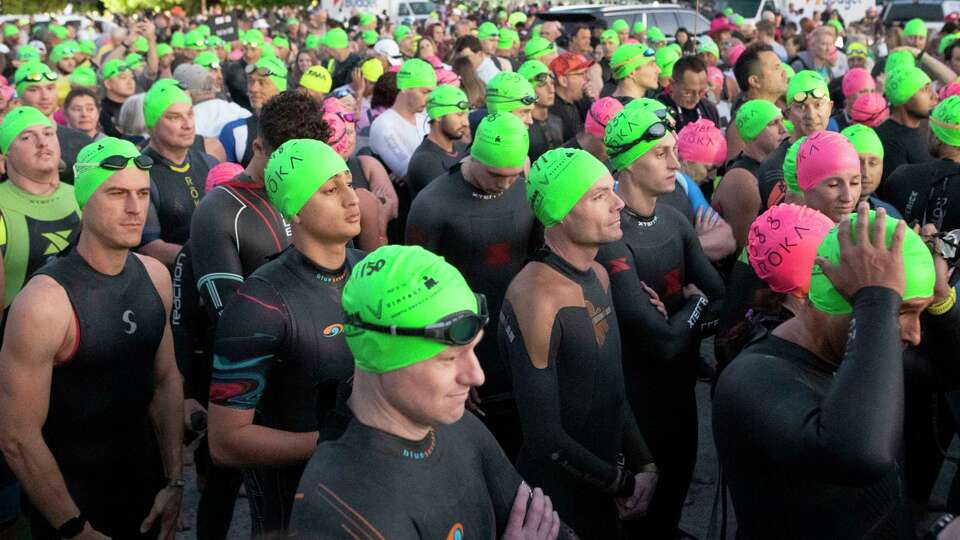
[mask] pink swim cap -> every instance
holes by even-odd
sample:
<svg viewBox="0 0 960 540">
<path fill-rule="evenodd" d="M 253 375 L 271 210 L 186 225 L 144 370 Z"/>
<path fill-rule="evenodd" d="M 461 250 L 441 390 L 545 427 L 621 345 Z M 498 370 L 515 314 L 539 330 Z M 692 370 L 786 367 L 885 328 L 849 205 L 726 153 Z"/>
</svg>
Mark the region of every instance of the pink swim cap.
<svg viewBox="0 0 960 540">
<path fill-rule="evenodd" d="M 708 66 L 707 71 L 709 84 L 719 100 L 723 90 L 724 76 L 722 71 L 715 66 Z"/>
<path fill-rule="evenodd" d="M 604 139 L 606 126 L 609 122 L 624 106 L 616 99 L 612 97 L 603 97 L 595 102 L 590 108 L 585 119 L 585 131 L 590 134 L 600 139 Z"/>
<path fill-rule="evenodd" d="M 15 90 L 12 86 L 0 85 L 0 95 L 2 95 L 4 99 L 9 100 L 13 99 L 15 94 Z"/>
<path fill-rule="evenodd" d="M 875 128 L 885 121 L 889 117 L 890 111 L 886 100 L 880 93 L 872 92 L 859 96 L 854 103 L 851 109 L 851 116 L 854 122 Z"/>
<path fill-rule="evenodd" d="M 836 176 L 841 173 L 850 171 L 861 172 L 858 154 L 850 141 L 844 136 L 836 132 L 820 131 L 809 136 L 805 142 L 799 148 L 797 156 L 797 176 L 798 184 L 802 191 L 807 191 L 815 187 L 828 178 Z"/>
<path fill-rule="evenodd" d="M 748 234 L 747 253 L 749 261 L 758 276 L 766 282 L 773 291 L 786 294 L 796 291 L 806 294 L 809 290 L 812 271 L 819 245 L 835 224 L 827 217 L 813 208 L 792 204 L 781 204 L 770 207 L 751 224 Z"/>
<path fill-rule="evenodd" d="M 461 84 L 460 78 L 454 71 L 443 69 L 436 69 L 435 72 L 437 79 L 437 85 L 448 84 L 460 88 Z"/>
<path fill-rule="evenodd" d="M 712 20 L 710 24 L 709 33 L 712 34 L 719 33 L 717 32 L 731 31 L 731 26 L 726 17 L 717 17 Z"/>
<path fill-rule="evenodd" d="M 960 95 L 960 82 L 951 82 L 939 90 L 938 96 L 940 101 L 946 100 L 949 97 L 957 95 Z"/>
<path fill-rule="evenodd" d="M 740 57 L 746 50 L 746 46 L 740 43 L 728 49 L 726 55 L 725 64 L 732 68 Z"/>
<path fill-rule="evenodd" d="M 720 166 L 726 161 L 727 144 L 723 133 L 709 119 L 701 119 L 695 122 L 687 124 L 678 134 L 678 153 L 681 160 L 709 165 Z"/>
<path fill-rule="evenodd" d="M 239 164 L 231 162 L 222 162 L 209 169 L 205 183 L 205 192 L 209 192 L 219 185 L 232 180 L 236 177 L 244 172 L 244 168 Z"/>
<path fill-rule="evenodd" d="M 424 60 L 428 62 L 435 70 L 443 69 L 443 63 L 440 58 L 435 55 L 431 55 L 424 58 Z"/>
<path fill-rule="evenodd" d="M 323 119 L 328 125 L 330 129 L 330 135 L 326 142 L 344 159 L 350 158 L 351 148 L 351 142 L 347 134 L 347 126 L 345 121 L 335 112 L 325 111 L 323 115 Z"/>
<path fill-rule="evenodd" d="M 622 43 L 625 44 L 635 44 L 640 43 L 639 40 L 638 40 L 634 38 L 628 38 Z"/>
<path fill-rule="evenodd" d="M 876 91 L 876 85 L 874 80 L 868 71 L 862 68 L 854 68 L 849 70 L 842 80 L 842 90 L 844 97 L 848 97 L 868 87 L 871 91 Z"/>
<path fill-rule="evenodd" d="M 347 109 L 339 99 L 335 97 L 328 97 L 323 101 L 323 105 L 324 113 L 331 113 L 336 114 L 345 115 L 351 112 Z"/>
</svg>

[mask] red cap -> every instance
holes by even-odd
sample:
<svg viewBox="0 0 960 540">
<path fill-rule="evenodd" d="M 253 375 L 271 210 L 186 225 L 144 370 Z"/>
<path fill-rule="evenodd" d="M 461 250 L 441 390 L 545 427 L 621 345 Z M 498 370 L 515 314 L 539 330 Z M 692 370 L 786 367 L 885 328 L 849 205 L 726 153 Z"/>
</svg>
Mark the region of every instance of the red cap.
<svg viewBox="0 0 960 540">
<path fill-rule="evenodd" d="M 564 52 L 551 62 L 549 67 L 556 76 L 561 76 L 573 71 L 590 68 L 595 62 L 581 54 L 569 52 Z"/>
<path fill-rule="evenodd" d="M 956 12 L 951 12 L 945 16 L 945 22 L 949 23 L 952 22 L 954 23 L 959 21 L 960 19 L 960 13 Z"/>
</svg>

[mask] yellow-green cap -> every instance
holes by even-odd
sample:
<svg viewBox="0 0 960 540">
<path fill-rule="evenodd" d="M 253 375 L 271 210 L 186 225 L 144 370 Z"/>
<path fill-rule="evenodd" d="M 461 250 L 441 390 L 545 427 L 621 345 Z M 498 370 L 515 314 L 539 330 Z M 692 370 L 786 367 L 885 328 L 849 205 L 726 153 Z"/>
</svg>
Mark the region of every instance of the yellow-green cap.
<svg viewBox="0 0 960 540">
<path fill-rule="evenodd" d="M 379 39 L 379 34 L 374 30 L 364 30 L 361 35 L 363 42 L 368 46 L 374 46 Z"/>
<path fill-rule="evenodd" d="M 301 77 L 299 81 L 299 86 L 324 94 L 329 93 L 332 87 L 332 77 L 327 69 L 320 65 L 316 65 L 309 68 Z"/>
<path fill-rule="evenodd" d="M 255 29 L 250 30 L 246 31 L 240 41 L 243 45 L 260 46 L 265 42 L 263 33 L 259 30 Z"/>
<path fill-rule="evenodd" d="M 401 24 L 395 27 L 393 34 L 394 40 L 398 43 L 404 39 L 412 33 L 412 28 L 407 25 Z"/>
<path fill-rule="evenodd" d="M 665 135 L 658 137 L 652 136 L 644 137 L 654 124 L 663 124 L 663 122 L 647 105 L 636 100 L 632 100 L 610 120 L 606 127 L 604 141 L 611 164 L 618 171 L 625 169 L 636 160 L 658 145 Z"/>
<path fill-rule="evenodd" d="M 184 47 L 191 50 L 205 50 L 208 46 L 206 36 L 196 30 L 192 30 L 185 35 L 184 40 Z"/>
<path fill-rule="evenodd" d="M 186 42 L 184 33 L 179 31 L 175 31 L 171 36 L 170 41 L 170 45 L 174 48 L 184 48 Z"/>
<path fill-rule="evenodd" d="M 564 148 L 556 148 L 546 152 L 537 159 L 531 167 L 526 184 L 526 195 L 534 215 L 544 226 L 548 228 L 560 223 L 597 181 L 610 174 L 606 166 L 590 153 L 582 149 Z"/>
<path fill-rule="evenodd" d="M 286 37 L 282 36 L 276 36 L 272 41 L 273 47 L 280 48 L 289 49 L 290 45 L 289 41 Z"/>
<path fill-rule="evenodd" d="M 344 49 L 349 47 L 349 39 L 347 33 L 341 28 L 334 28 L 327 32 L 324 37 L 324 44 L 331 49 Z"/>
<path fill-rule="evenodd" d="M 529 136 L 527 127 L 521 120 L 512 114 L 495 114 L 484 117 L 477 129 L 471 149 L 471 158 L 490 167 L 501 168 L 515 168 L 524 166 L 529 148 Z"/>
<path fill-rule="evenodd" d="M 154 128 L 159 120 L 170 106 L 180 103 L 192 106 L 192 102 L 189 96 L 177 84 L 167 83 L 155 83 L 146 94 L 143 102 L 145 126 L 150 129 Z"/>
<path fill-rule="evenodd" d="M 118 171 L 101 167 L 100 164 L 104 159 L 116 156 L 127 158 L 126 168 L 136 167 L 132 160 L 141 155 L 134 144 L 128 141 L 112 137 L 105 137 L 84 147 L 79 151 L 74 168 L 74 193 L 78 206 L 82 209 L 97 189 L 111 176 Z"/>
<path fill-rule="evenodd" d="M 469 100 L 465 93 L 459 88 L 447 84 L 437 86 L 430 94 L 427 101 L 426 108 L 427 113 L 430 119 L 434 120 L 448 114 L 467 112 L 469 109 Z"/>
<path fill-rule="evenodd" d="M 738 109 L 735 120 L 738 132 L 745 142 L 749 143 L 756 139 L 765 128 L 772 122 L 782 117 L 782 113 L 778 107 L 769 101 L 761 99 L 754 99 L 746 102 Z"/>
<path fill-rule="evenodd" d="M 680 59 L 680 56 L 673 47 L 662 47 L 656 51 L 655 56 L 656 62 L 661 71 L 661 77 L 672 77 L 674 64 Z"/>
<path fill-rule="evenodd" d="M 98 82 L 97 75 L 94 69 L 88 66 L 79 66 L 68 77 L 69 83 L 73 86 L 95 88 Z"/>
<path fill-rule="evenodd" d="M 201 66 L 205 68 L 210 69 L 215 66 L 219 67 L 220 61 L 216 53 L 212 51 L 203 51 L 194 58 L 193 63 Z"/>
<path fill-rule="evenodd" d="M 709 53 L 718 58 L 720 57 L 719 46 L 713 41 L 709 39 L 704 39 L 701 43 L 698 49 L 698 53 Z"/>
<path fill-rule="evenodd" d="M 522 12 L 512 12 L 508 18 L 508 23 L 510 27 L 516 27 L 517 24 L 524 24 L 529 20 L 526 14 Z"/>
<path fill-rule="evenodd" d="M 869 54 L 869 51 L 866 45 L 860 42 L 853 42 L 848 45 L 846 52 L 847 56 L 850 57 L 868 58 Z"/>
<path fill-rule="evenodd" d="M 847 138 L 853 145 L 858 154 L 867 154 L 876 156 L 880 158 L 884 158 L 884 148 L 881 140 L 873 128 L 862 124 L 853 124 L 844 129 L 841 134 Z M 960 104 L 960 97 L 953 105 Z M 931 116 L 931 127 L 933 130 L 933 121 Z M 959 143 L 960 140 L 954 139 Z"/>
<path fill-rule="evenodd" d="M 125 61 L 131 69 L 135 69 L 145 64 L 143 56 L 137 53 L 130 53 L 125 57 Z"/>
<path fill-rule="evenodd" d="M 516 44 L 520 42 L 519 34 L 515 30 L 507 29 L 501 29 L 500 32 L 497 47 L 500 49 L 511 49 Z"/>
<path fill-rule="evenodd" d="M 40 61 L 41 56 L 39 50 L 32 46 L 26 45 L 20 45 L 17 49 L 16 59 L 21 62 L 34 61 Z"/>
<path fill-rule="evenodd" d="M 919 18 L 915 18 L 908 21 L 904 27 L 903 34 L 905 36 L 918 36 L 927 37 L 928 34 L 928 30 L 923 20 Z"/>
<path fill-rule="evenodd" d="M 610 66 L 615 79 L 622 79 L 628 76 L 639 67 L 656 59 L 656 54 L 653 50 L 639 43 L 633 43 L 620 46 L 613 54 L 610 61 Z"/>
<path fill-rule="evenodd" d="M 529 40 L 524 47 L 524 53 L 527 59 L 536 59 L 548 54 L 552 54 L 557 52 L 555 43 L 539 36 L 535 36 Z"/>
<path fill-rule="evenodd" d="M 368 82 L 376 83 L 385 72 L 383 64 L 378 58 L 369 58 L 362 63 L 360 68 L 363 76 Z"/>
<path fill-rule="evenodd" d="M 314 34 L 308 34 L 305 40 L 305 48 L 310 49 L 316 49 L 320 47 L 323 43 L 321 36 Z"/>
</svg>

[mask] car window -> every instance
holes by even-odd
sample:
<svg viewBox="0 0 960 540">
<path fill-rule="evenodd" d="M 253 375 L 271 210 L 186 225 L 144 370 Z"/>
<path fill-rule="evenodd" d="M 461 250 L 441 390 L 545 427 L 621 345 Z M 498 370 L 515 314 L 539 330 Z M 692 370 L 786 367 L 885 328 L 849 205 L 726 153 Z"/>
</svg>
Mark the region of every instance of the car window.
<svg viewBox="0 0 960 540">
<path fill-rule="evenodd" d="M 398 12 L 399 16 L 406 16 L 410 15 L 410 13 L 407 7 L 407 4 L 403 3 L 402 2 L 399 6 Z"/>
<path fill-rule="evenodd" d="M 437 9 L 436 5 L 431 2 L 410 2 L 409 4 L 410 8 L 415 15 L 428 15 Z"/>
<path fill-rule="evenodd" d="M 884 17 L 884 21 L 890 22 L 899 21 L 905 21 L 915 18 L 919 18 L 925 21 L 942 21 L 944 17 L 942 5 L 930 3 L 918 3 L 916 4 L 890 4 Z"/>
<path fill-rule="evenodd" d="M 672 38 L 678 27 L 678 22 L 674 12 L 662 11 L 656 12 L 649 12 L 647 23 L 648 27 L 652 25 L 660 28 L 668 38 Z"/>
<path fill-rule="evenodd" d="M 697 17 L 693 11 L 679 11 L 675 13 L 678 20 L 679 27 L 684 27 L 691 33 L 700 33 L 708 30 L 710 28 L 704 26 L 704 22 Z"/>
</svg>

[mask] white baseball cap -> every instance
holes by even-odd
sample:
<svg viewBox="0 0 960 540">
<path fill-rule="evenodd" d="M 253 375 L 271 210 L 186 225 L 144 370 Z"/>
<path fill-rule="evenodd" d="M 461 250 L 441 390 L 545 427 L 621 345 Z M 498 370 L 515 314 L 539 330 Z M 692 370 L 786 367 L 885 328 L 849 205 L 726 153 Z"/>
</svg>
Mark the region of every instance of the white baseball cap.
<svg viewBox="0 0 960 540">
<path fill-rule="evenodd" d="M 392 39 L 382 39 L 374 45 L 374 51 L 387 57 L 389 63 L 393 66 L 398 66 L 403 64 L 403 57 L 398 45 L 397 42 Z"/>
</svg>

